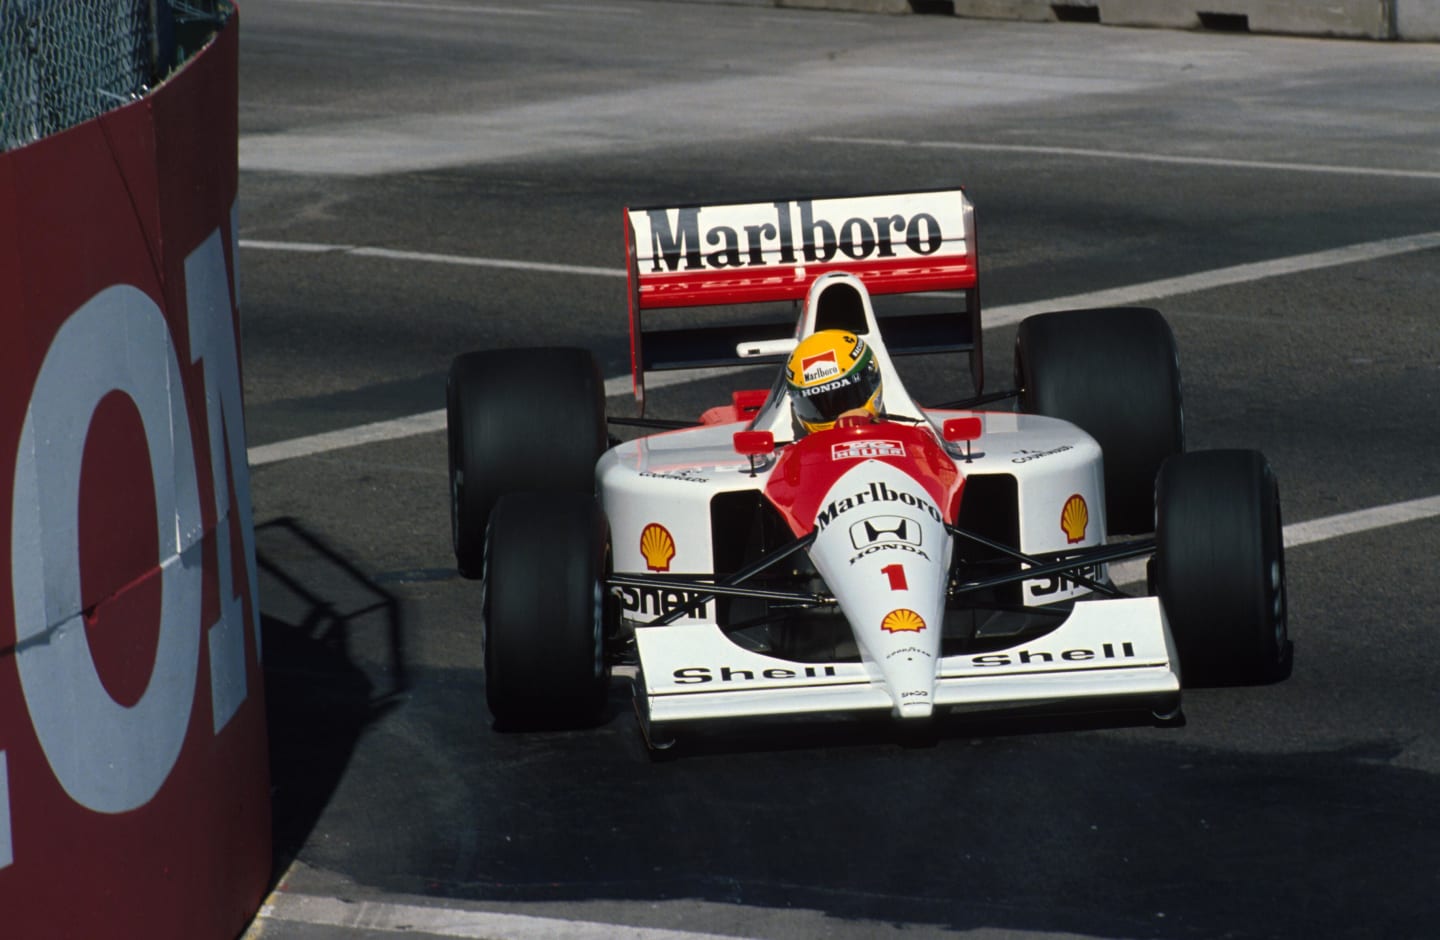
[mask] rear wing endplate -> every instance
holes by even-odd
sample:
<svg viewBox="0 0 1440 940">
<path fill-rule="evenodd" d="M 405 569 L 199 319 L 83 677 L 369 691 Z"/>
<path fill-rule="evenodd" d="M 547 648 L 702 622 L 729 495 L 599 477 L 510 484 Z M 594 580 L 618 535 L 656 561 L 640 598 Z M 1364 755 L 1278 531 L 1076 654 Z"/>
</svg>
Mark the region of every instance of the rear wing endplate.
<svg viewBox="0 0 1440 940">
<path fill-rule="evenodd" d="M 643 411 L 645 374 L 650 371 L 748 365 L 783 361 L 785 353 L 756 351 L 795 336 L 797 318 L 759 324 L 656 328 L 648 313 L 667 309 L 804 300 L 811 281 L 828 272 L 845 272 L 859 277 L 869 295 L 963 292 L 953 307 L 940 312 L 910 313 L 879 318 L 880 331 L 892 355 L 969 351 L 976 394 L 983 389 L 980 310 L 973 207 L 962 189 L 702 206 L 626 208 L 625 217 L 632 368 L 635 396 Z"/>
</svg>

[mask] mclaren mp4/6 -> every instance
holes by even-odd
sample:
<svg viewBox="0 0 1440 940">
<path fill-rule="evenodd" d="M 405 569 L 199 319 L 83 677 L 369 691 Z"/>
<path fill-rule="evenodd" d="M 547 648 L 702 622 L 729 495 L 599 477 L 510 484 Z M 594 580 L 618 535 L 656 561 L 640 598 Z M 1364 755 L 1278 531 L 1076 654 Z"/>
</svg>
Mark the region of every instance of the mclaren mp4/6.
<svg viewBox="0 0 1440 940">
<path fill-rule="evenodd" d="M 632 364 L 640 418 L 606 418 L 604 386 L 592 354 L 576 347 L 476 352 L 454 359 L 447 389 L 453 543 L 460 572 L 481 581 L 487 703 L 499 727 L 586 726 L 605 715 L 612 667 L 628 665 L 645 740 L 657 746 L 686 724 L 758 716 L 886 712 L 903 724 L 947 712 L 1123 708 L 1177 715 L 1183 683 L 1273 682 L 1288 673 L 1290 658 L 1278 487 L 1264 456 L 1249 450 L 1185 452 L 1177 354 L 1171 329 L 1154 309 L 1078 309 L 1031 316 L 1018 326 L 1013 390 L 985 394 L 973 207 L 962 190 L 625 210 Z M 816 428 L 796 412 L 795 369 L 825 377 L 789 360 L 798 343 L 832 330 L 865 348 L 880 389 L 870 409 Z M 740 390 L 690 424 L 644 418 L 645 378 L 658 370 L 749 366 L 776 363 L 771 387 Z M 928 408 L 910 398 L 895 360 L 922 352 L 969 360 L 968 398 Z M 1110 564 L 1145 558 L 1144 592 L 1132 596 L 1111 582 Z M 737 313 L 779 303 L 794 311 L 775 321 Z M 704 306 L 712 318 L 701 325 L 676 310 Z M 644 432 L 622 443 L 608 429 L 629 424 Z"/>
</svg>

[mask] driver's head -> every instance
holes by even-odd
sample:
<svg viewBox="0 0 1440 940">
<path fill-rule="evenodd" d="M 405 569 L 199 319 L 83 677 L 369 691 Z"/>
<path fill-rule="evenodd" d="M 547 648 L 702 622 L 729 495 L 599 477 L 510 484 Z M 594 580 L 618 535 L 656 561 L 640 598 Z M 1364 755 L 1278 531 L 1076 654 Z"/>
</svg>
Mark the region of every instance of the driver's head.
<svg viewBox="0 0 1440 940">
<path fill-rule="evenodd" d="M 880 371 L 873 352 L 865 342 L 853 333 L 840 330 L 823 330 L 806 337 L 796 346 L 787 363 L 787 382 L 796 418 L 808 433 L 831 428 L 839 417 L 850 412 L 878 417 L 882 408 Z"/>
</svg>

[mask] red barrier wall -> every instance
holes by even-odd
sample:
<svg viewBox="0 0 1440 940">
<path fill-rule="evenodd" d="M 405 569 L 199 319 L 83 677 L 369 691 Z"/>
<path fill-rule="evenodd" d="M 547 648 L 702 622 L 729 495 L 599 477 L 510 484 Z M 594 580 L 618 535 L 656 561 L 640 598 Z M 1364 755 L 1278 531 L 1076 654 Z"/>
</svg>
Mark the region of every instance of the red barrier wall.
<svg viewBox="0 0 1440 940">
<path fill-rule="evenodd" d="M 0 536 L 0 627 L 0 934 L 7 938 L 231 938 L 240 933 L 262 899 L 270 869 L 270 817 L 253 530 L 242 418 L 236 295 L 237 17 L 233 17 L 210 46 L 144 100 L 0 157 Z"/>
</svg>

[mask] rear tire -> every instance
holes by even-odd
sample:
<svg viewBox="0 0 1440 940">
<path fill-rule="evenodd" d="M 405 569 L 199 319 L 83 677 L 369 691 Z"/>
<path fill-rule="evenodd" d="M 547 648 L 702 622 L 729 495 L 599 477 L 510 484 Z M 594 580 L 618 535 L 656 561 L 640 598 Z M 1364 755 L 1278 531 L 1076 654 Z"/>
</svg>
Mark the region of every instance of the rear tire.
<svg viewBox="0 0 1440 940">
<path fill-rule="evenodd" d="M 595 464 L 607 445 L 604 387 L 597 364 L 588 350 L 573 347 L 475 351 L 458 357 L 452 363 L 447 386 L 447 423 L 453 548 L 460 573 L 469 578 L 479 577 L 487 519 L 499 496 L 509 492 L 540 490 L 594 494 Z"/>
<path fill-rule="evenodd" d="M 1289 675 L 1293 653 L 1289 637 L 1283 544 L 1278 483 L 1263 455 L 1250 449 L 1193 452 L 1167 460 L 1157 480 L 1157 523 L 1154 581 L 1177 646 L 1184 683 L 1225 685 L 1276 681 Z"/>
<path fill-rule="evenodd" d="M 610 562 L 606 519 L 594 496 L 573 493 L 512 493 L 501 497 L 490 514 L 484 557 L 483 639 L 487 705 L 498 726 L 509 729 L 579 727 L 594 725 L 604 714 L 610 675 L 605 639 L 618 610 L 605 588 Z"/>
<path fill-rule="evenodd" d="M 1150 532 L 1154 526 L 1153 487 L 1160 466 L 1165 459 L 1184 450 L 1183 414 L 1178 357 L 1172 332 L 1161 314 L 1150 308 L 1107 308 L 1046 313 L 1026 318 L 1019 326 L 1016 343 L 1015 379 L 1021 411 L 1063 419 L 1081 427 L 1101 445 L 1104 463 L 1107 531 L 1111 534 Z"/>
</svg>

